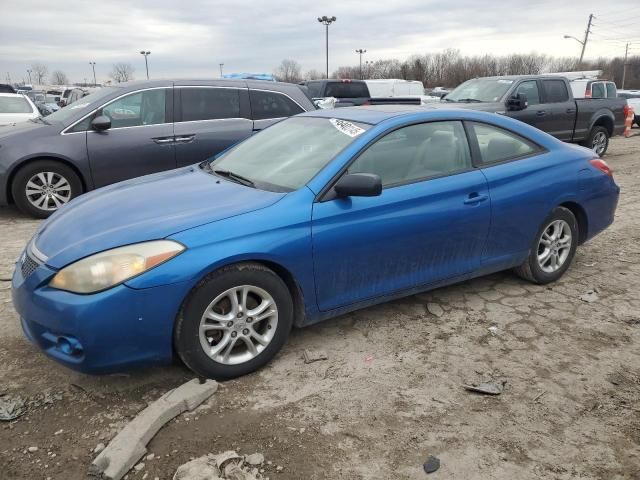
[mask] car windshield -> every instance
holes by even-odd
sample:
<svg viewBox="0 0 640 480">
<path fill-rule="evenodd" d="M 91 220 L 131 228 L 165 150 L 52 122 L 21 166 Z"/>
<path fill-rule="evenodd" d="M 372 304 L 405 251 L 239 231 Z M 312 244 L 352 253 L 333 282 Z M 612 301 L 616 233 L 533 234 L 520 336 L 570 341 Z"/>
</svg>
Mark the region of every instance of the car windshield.
<svg viewBox="0 0 640 480">
<path fill-rule="evenodd" d="M 279 191 L 293 191 L 303 186 L 311 179 L 343 149 L 371 126 L 335 119 L 307 117 L 294 117 L 278 123 L 239 144 L 209 164 L 204 164 L 213 172 L 230 179 L 240 179 L 261 189 Z"/>
<path fill-rule="evenodd" d="M 23 97 L 4 97 L 0 96 L 0 113 L 31 113 L 33 112 L 32 108 L 27 100 Z"/>
<path fill-rule="evenodd" d="M 479 79 L 473 79 L 463 83 L 446 96 L 444 100 L 451 102 L 499 102 L 513 84 L 513 80 L 508 79 L 488 78 L 481 78 Z"/>
<path fill-rule="evenodd" d="M 104 87 L 84 97 L 78 101 L 47 116 L 47 122 L 58 122 L 63 123 L 69 119 L 78 115 L 78 113 L 85 113 L 97 105 L 94 105 L 104 98 L 112 94 L 113 92 L 118 90 L 118 87 Z"/>
</svg>

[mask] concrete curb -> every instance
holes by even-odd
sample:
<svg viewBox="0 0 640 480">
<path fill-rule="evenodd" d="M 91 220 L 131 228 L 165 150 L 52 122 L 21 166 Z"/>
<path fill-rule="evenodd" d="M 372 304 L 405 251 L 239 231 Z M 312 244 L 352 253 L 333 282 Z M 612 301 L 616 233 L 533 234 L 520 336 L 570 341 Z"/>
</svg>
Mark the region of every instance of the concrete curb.
<svg viewBox="0 0 640 480">
<path fill-rule="evenodd" d="M 89 476 L 97 477 L 106 480 L 120 480 L 136 463 L 147 452 L 146 445 L 164 424 L 185 411 L 194 409 L 211 396 L 217 389 L 218 383 L 210 379 L 201 384 L 198 379 L 194 379 L 165 394 L 146 408 L 128 424 L 124 428 L 94 460 L 89 468 Z"/>
</svg>

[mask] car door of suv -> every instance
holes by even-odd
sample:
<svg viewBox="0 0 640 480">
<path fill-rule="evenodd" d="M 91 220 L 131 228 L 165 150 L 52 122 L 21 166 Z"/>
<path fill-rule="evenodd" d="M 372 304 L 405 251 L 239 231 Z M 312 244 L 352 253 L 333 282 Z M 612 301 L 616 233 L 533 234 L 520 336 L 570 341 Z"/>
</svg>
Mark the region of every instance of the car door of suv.
<svg viewBox="0 0 640 480">
<path fill-rule="evenodd" d="M 312 217 L 313 261 L 319 310 L 325 311 L 435 283 L 444 279 L 457 277 L 478 268 L 490 221 L 490 204 L 486 180 L 482 172 L 473 168 L 464 129 L 460 121 L 448 121 L 417 124 L 400 128 L 389 133 L 365 149 L 347 169 L 347 173 L 371 173 L 381 176 L 383 189 L 380 196 L 337 198 L 314 203 Z"/>
<path fill-rule="evenodd" d="M 252 116 L 254 123 L 253 130 L 257 132 L 285 118 L 301 113 L 305 111 L 300 105 L 284 93 L 267 90 L 262 90 L 250 88 L 249 93 Z"/>
<path fill-rule="evenodd" d="M 545 112 L 545 127 L 544 131 L 563 141 L 571 141 L 574 132 L 576 113 L 576 103 L 569 93 L 566 81 L 562 79 L 544 79 L 541 81 L 543 88 L 543 105 Z"/>
<path fill-rule="evenodd" d="M 250 119 L 249 105 L 247 88 L 198 85 L 200 86 L 176 86 L 177 111 L 174 129 L 175 133 L 176 155 L 178 167 L 194 164 L 214 156 L 251 135 L 253 130 L 253 123 Z"/>
<path fill-rule="evenodd" d="M 130 93 L 111 101 L 100 108 L 93 116 L 103 115 L 111 118 L 111 128 L 100 132 L 87 130 L 87 149 L 93 181 L 96 188 L 123 180 L 148 174 L 175 168 L 176 164 L 173 142 L 172 101 L 172 88 L 160 87 L 142 90 Z M 88 121 L 87 128 L 91 128 Z"/>
</svg>

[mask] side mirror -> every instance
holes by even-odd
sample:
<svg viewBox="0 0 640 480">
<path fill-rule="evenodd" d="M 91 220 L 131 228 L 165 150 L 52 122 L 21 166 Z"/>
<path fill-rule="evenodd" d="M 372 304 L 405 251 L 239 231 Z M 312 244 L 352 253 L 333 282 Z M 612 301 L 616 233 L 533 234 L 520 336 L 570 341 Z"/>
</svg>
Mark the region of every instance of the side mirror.
<svg viewBox="0 0 640 480">
<path fill-rule="evenodd" d="M 91 122 L 91 126 L 94 130 L 99 131 L 104 131 L 110 128 L 111 128 L 111 119 L 108 117 L 104 115 L 99 115 Z"/>
<path fill-rule="evenodd" d="M 333 187 L 337 197 L 342 198 L 352 196 L 370 197 L 380 195 L 382 191 L 382 186 L 381 179 L 378 175 L 362 173 L 355 174 L 347 174 L 340 178 Z"/>
<path fill-rule="evenodd" d="M 507 109 L 510 111 L 518 111 L 526 109 L 528 105 L 526 95 L 522 94 L 516 94 L 507 100 Z"/>
</svg>

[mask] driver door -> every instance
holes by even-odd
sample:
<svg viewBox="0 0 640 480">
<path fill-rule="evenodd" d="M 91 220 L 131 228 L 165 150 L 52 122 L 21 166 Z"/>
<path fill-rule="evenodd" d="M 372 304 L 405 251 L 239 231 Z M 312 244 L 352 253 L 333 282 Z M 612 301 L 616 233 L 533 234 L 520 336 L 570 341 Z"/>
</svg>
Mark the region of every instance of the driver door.
<svg viewBox="0 0 640 480">
<path fill-rule="evenodd" d="M 170 169 L 176 168 L 174 137 L 172 118 L 172 88 L 155 88 L 130 93 L 103 106 L 95 115 L 105 115 L 111 119 L 111 128 L 100 132 L 91 130 L 87 131 L 87 150 L 94 184 L 96 188 L 123 180 Z"/>
<path fill-rule="evenodd" d="M 395 130 L 378 140 L 359 155 L 348 169 L 348 173 L 372 173 L 381 176 L 383 187 L 381 195 L 374 197 L 348 197 L 316 202 L 313 207 L 312 221 L 313 259 L 319 310 L 325 311 L 430 284 L 466 273 L 478 267 L 488 232 L 490 217 L 489 191 L 483 173 L 472 167 L 469 147 L 462 123 L 457 120 L 412 125 Z"/>
</svg>

